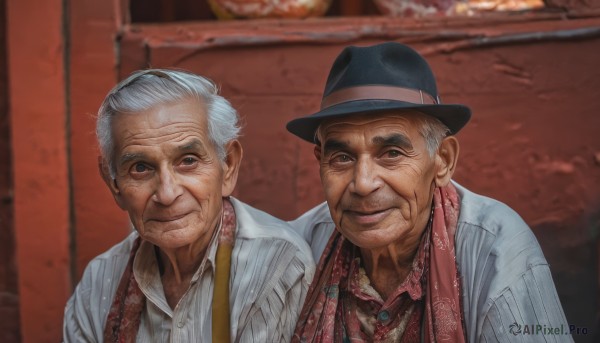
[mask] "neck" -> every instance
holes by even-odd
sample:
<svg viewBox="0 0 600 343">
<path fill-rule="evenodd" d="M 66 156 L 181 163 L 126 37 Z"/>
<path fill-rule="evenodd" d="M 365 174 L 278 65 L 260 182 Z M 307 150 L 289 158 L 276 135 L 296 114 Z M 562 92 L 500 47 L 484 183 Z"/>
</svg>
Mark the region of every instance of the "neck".
<svg viewBox="0 0 600 343">
<path fill-rule="evenodd" d="M 187 251 L 174 251 L 158 249 L 158 255 L 159 264 L 162 276 L 162 285 L 167 302 L 172 309 L 175 309 L 180 300 L 188 289 L 194 274 L 199 267 L 206 251 L 206 247 L 203 252 L 196 254 L 190 253 Z"/>
<path fill-rule="evenodd" d="M 183 251 L 171 250 L 164 250 L 159 248 L 158 251 L 159 263 L 162 277 L 168 279 L 174 280 L 176 284 L 180 284 L 187 280 L 190 280 L 193 275 L 200 266 L 206 251 L 206 247 L 204 250 L 197 253 L 192 253 L 190 248 Z"/>
<path fill-rule="evenodd" d="M 213 229 L 207 232 L 197 241 L 189 245 L 172 249 L 157 247 L 157 254 L 159 266 L 163 280 L 169 280 L 169 283 L 178 285 L 189 282 L 200 266 L 206 254 L 209 245 L 218 226 L 218 222 L 214 225 L 212 225 Z"/>
<path fill-rule="evenodd" d="M 422 224 L 421 229 L 405 236 L 401 239 L 383 247 L 372 249 L 360 248 L 361 256 L 365 270 L 374 289 L 376 289 L 385 301 L 402 284 L 411 271 L 414 259 L 420 245 L 423 234 L 428 225 L 429 217 L 426 222 Z"/>
<path fill-rule="evenodd" d="M 161 278 L 166 300 L 173 310 L 175 309 L 180 300 L 189 288 L 193 277 L 204 259 L 210 243 L 218 225 L 218 221 L 215 225 L 211 225 L 212 229 L 201 236 L 201 238 L 192 244 L 174 249 L 168 249 L 157 247 L 157 258 L 162 277 Z"/>
<path fill-rule="evenodd" d="M 409 274 L 411 270 L 414 257 L 418 248 L 418 243 L 414 248 L 405 246 L 398 246 L 393 244 L 382 248 L 374 249 L 361 249 L 361 255 L 365 270 L 373 286 L 385 300 L 399 287 Z"/>
</svg>

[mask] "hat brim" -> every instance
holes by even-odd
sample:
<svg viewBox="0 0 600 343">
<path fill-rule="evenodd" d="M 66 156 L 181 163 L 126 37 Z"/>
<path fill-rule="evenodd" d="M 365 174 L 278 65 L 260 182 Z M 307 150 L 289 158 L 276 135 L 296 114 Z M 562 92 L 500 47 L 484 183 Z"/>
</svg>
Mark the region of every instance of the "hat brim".
<svg viewBox="0 0 600 343">
<path fill-rule="evenodd" d="M 434 117 L 438 119 L 449 128 L 451 134 L 455 134 L 464 127 L 471 117 L 471 111 L 467 106 L 456 104 L 442 104 L 424 105 L 391 100 L 357 100 L 343 103 L 333 106 L 327 108 L 309 116 L 298 118 L 291 121 L 286 125 L 287 130 L 293 134 L 309 142 L 314 143 L 315 135 L 316 130 L 323 120 L 334 118 L 338 118 L 360 114 L 371 114 L 393 110 L 414 110 Z"/>
</svg>

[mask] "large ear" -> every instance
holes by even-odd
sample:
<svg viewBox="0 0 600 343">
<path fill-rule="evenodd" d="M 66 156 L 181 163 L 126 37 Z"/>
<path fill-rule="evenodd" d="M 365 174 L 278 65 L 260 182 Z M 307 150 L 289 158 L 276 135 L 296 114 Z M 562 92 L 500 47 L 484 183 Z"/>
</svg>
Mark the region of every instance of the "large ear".
<svg viewBox="0 0 600 343">
<path fill-rule="evenodd" d="M 226 144 L 226 153 L 227 153 L 225 161 L 223 163 L 223 171 L 224 171 L 222 187 L 222 196 L 225 197 L 231 195 L 236 185 L 240 166 L 243 155 L 243 149 L 240 142 L 237 140 L 233 140 Z"/>
<path fill-rule="evenodd" d="M 449 183 L 455 171 L 459 154 L 459 143 L 455 136 L 449 136 L 444 138 L 440 145 L 436 154 L 436 166 L 437 168 L 434 181 L 437 187 L 444 187 Z"/>
<path fill-rule="evenodd" d="M 320 164 L 321 161 L 321 146 L 319 145 L 315 145 L 313 152 L 315 157 Z"/>
<path fill-rule="evenodd" d="M 125 210 L 121 192 L 120 191 L 116 180 L 110 174 L 108 161 L 101 156 L 98 156 L 98 166 L 100 174 L 104 182 L 110 190 L 117 204 L 120 208 Z"/>
</svg>

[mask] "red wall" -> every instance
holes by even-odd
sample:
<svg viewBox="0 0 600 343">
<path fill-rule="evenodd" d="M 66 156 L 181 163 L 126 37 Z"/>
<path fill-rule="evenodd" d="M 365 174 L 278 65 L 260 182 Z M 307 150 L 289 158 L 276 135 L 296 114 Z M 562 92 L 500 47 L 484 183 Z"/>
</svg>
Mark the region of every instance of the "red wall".
<svg viewBox="0 0 600 343">
<path fill-rule="evenodd" d="M 316 111 L 331 61 L 346 44 L 370 44 L 390 39 L 408 42 L 426 55 L 436 73 L 443 102 L 468 104 L 473 110 L 473 120 L 459 135 L 462 149 L 456 180 L 474 191 L 506 202 L 521 214 L 538 236 L 552 269 L 569 322 L 579 326 L 594 327 L 598 309 L 598 270 L 597 231 L 600 215 L 600 115 L 600 70 L 596 67 L 600 57 L 600 32 L 597 19 L 564 20 L 550 16 L 540 20 L 498 19 L 493 23 L 476 20 L 421 23 L 366 19 L 316 21 L 309 24 L 296 23 L 282 29 L 277 22 L 267 22 L 238 34 L 239 23 L 224 24 L 217 28 L 204 24 L 161 26 L 136 26 L 122 37 L 120 77 L 136 69 L 148 66 L 184 68 L 208 76 L 220 84 L 224 95 L 238 108 L 245 121 L 243 142 L 245 154 L 236 194 L 241 199 L 283 218 L 291 219 L 323 200 L 311 146 L 288 134 L 283 127 L 289 119 Z M 97 239 L 87 239 L 81 233 L 79 261 L 84 262 L 103 248 Z M 114 226 L 122 225 L 126 217 L 111 204 L 100 210 L 96 202 L 95 208 L 114 220 Z M 255 41 L 267 40 L 274 43 L 256 45 L 244 43 L 245 36 L 252 36 Z M 594 340 L 588 336 L 577 338 L 582 342 Z M 84 127 L 89 131 L 94 126 L 90 120 Z M 88 156 L 76 156 L 84 163 Z M 106 237 L 106 246 L 110 245 L 112 237 Z M 100 179 L 91 181 L 101 188 Z M 294 36 L 285 33 L 294 30 Z"/>
<path fill-rule="evenodd" d="M 63 35 L 63 2 L 59 0 L 50 0 L 38 2 L 7 0 L 7 19 L 9 93 L 14 199 L 14 219 L 20 312 L 20 332 L 24 342 L 56 342 L 62 336 L 61 319 L 65 303 L 71 291 L 70 256 L 69 246 L 71 225 L 70 221 L 68 153 L 67 137 L 68 119 L 65 77 L 65 43 Z"/>
<path fill-rule="evenodd" d="M 0 319 L 0 341 L 8 343 L 19 342 L 19 309 L 17 280 L 13 223 L 12 219 L 13 215 L 12 197 L 11 158 L 10 132 L 8 110 L 8 91 L 6 63 L 6 24 L 5 1 L 0 0 Z"/>
<path fill-rule="evenodd" d="M 462 150 L 456 179 L 474 191 L 502 200 L 517 210 L 534 229 L 550 263 L 570 323 L 591 328 L 598 311 L 598 243 L 600 180 L 600 68 L 600 15 L 539 14 L 534 16 L 499 16 L 484 20 L 470 19 L 414 21 L 380 18 L 321 19 L 305 21 L 247 21 L 224 23 L 187 23 L 159 26 L 125 25 L 126 13 L 117 1 L 71 1 L 66 13 L 61 1 L 47 1 L 42 8 L 17 0 L 8 0 L 9 91 L 15 200 L 14 221 L 19 278 L 21 331 L 24 342 L 54 342 L 59 340 L 63 305 L 88 261 L 121 239 L 128 232 L 128 219 L 116 206 L 98 176 L 93 117 L 105 93 L 125 74 L 145 66 L 185 68 L 213 78 L 244 118 L 244 160 L 236 194 L 240 199 L 288 220 L 323 200 L 311 146 L 288 134 L 283 127 L 289 119 L 316 111 L 331 61 L 345 45 L 394 40 L 410 43 L 427 56 L 437 74 L 443 101 L 469 104 L 475 112 L 472 122 L 459 134 Z M 591 334 L 579 341 L 593 341 Z"/>
</svg>

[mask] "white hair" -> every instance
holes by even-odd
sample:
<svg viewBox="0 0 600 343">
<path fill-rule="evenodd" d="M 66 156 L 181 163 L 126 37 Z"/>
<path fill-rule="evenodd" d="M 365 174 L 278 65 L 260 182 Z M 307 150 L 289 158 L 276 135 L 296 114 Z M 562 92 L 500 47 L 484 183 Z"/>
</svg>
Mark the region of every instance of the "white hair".
<svg viewBox="0 0 600 343">
<path fill-rule="evenodd" d="M 426 142 L 428 152 L 430 157 L 434 157 L 441 144 L 442 140 L 451 133 L 450 129 L 438 119 L 432 116 L 420 113 L 417 113 L 416 119 L 419 124 L 419 131 L 422 136 Z"/>
<path fill-rule="evenodd" d="M 96 131 L 98 142 L 102 156 L 109 164 L 109 170 L 113 179 L 116 171 L 113 161 L 114 145 L 111 126 L 113 117 L 118 114 L 141 112 L 162 104 L 166 104 L 190 98 L 197 99 L 201 105 L 205 106 L 210 140 L 214 145 L 220 160 L 226 160 L 226 144 L 232 140 L 238 138 L 240 133 L 240 125 L 239 116 L 228 100 L 218 94 L 218 87 L 209 79 L 185 71 L 161 69 L 149 69 L 135 72 L 115 86 L 106 96 L 98 111 Z"/>
<path fill-rule="evenodd" d="M 451 133 L 450 129 L 438 119 L 430 115 L 414 111 L 409 112 L 411 116 L 416 122 L 419 127 L 419 132 L 426 142 L 427 150 L 430 157 L 434 157 L 443 139 Z M 322 137 L 324 126 L 322 122 L 316 129 L 313 141 L 318 145 L 321 145 Z"/>
</svg>

